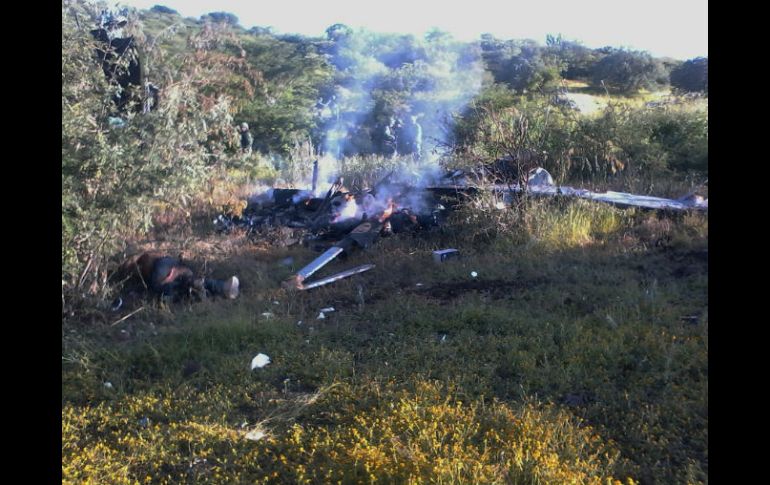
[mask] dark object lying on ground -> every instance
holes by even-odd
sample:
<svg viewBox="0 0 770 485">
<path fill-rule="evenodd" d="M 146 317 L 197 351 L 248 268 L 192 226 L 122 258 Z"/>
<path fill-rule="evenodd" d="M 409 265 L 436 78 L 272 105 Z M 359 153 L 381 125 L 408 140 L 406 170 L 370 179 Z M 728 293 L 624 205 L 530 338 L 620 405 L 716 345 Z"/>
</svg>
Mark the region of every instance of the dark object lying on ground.
<svg viewBox="0 0 770 485">
<path fill-rule="evenodd" d="M 178 298 L 189 296 L 195 291 L 203 296 L 207 294 L 233 299 L 239 295 L 239 281 L 237 277 L 233 276 L 225 280 L 220 280 L 201 277 L 196 278 L 193 270 L 178 258 L 171 257 L 155 252 L 146 252 L 130 258 L 121 266 L 121 273 L 129 277 L 134 276 L 138 277 L 149 291 L 159 296 Z"/>
</svg>

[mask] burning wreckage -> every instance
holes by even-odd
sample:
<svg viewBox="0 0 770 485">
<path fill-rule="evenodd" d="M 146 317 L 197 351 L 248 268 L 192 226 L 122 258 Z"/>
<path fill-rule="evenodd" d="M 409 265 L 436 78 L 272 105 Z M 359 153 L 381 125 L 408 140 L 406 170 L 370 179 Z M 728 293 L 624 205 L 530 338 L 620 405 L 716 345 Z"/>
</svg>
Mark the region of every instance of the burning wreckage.
<svg viewBox="0 0 770 485">
<path fill-rule="evenodd" d="M 428 229 L 439 226 L 446 217 L 449 210 L 482 191 L 496 192 L 507 205 L 525 189 L 530 196 L 560 196 L 580 198 L 606 203 L 625 208 L 634 207 L 645 209 L 675 211 L 708 209 L 708 200 L 693 193 L 676 200 L 611 191 L 600 193 L 570 187 L 554 185 L 552 177 L 542 168 L 533 169 L 529 174 L 526 186 L 519 184 L 495 184 L 480 186 L 471 183 L 469 175 L 460 170 L 443 174 L 428 185 L 418 186 L 394 180 L 393 171 L 370 189 L 346 190 L 342 177 L 336 180 L 323 197 L 316 197 L 317 166 L 316 162 L 312 189 L 274 188 L 252 197 L 241 216 L 220 215 L 214 221 L 218 233 L 229 232 L 235 227 L 245 228 L 250 237 L 259 238 L 270 229 L 279 228 L 288 231 L 289 235 L 284 241 L 284 246 L 301 243 L 323 253 L 283 284 L 288 288 L 303 290 L 319 287 L 373 269 L 373 264 L 361 265 L 312 282 L 306 280 L 342 253 L 351 251 L 355 247 L 367 249 L 381 236 Z"/>
</svg>

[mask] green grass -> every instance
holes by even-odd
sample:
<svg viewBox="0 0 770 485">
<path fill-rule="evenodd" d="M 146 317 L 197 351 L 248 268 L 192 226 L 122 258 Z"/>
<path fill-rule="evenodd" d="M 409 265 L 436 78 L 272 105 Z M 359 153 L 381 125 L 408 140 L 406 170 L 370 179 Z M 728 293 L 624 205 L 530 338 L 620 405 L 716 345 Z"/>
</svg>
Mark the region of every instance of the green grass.
<svg viewBox="0 0 770 485">
<path fill-rule="evenodd" d="M 708 481 L 708 404 L 708 221 L 705 215 L 660 216 L 587 203 L 536 201 L 526 212 L 469 210 L 456 214 L 450 224 L 431 234 L 393 236 L 331 265 L 327 272 L 366 263 L 377 264 L 374 270 L 313 291 L 290 294 L 279 283 L 315 256 L 304 249 L 241 246 L 211 263 L 223 274 L 238 273 L 244 285 L 238 301 L 210 301 L 145 311 L 114 326 L 67 322 L 63 327 L 63 475 L 66 483 L 235 483 L 239 482 L 344 483 L 593 483 L 630 479 L 647 483 L 698 483 Z M 429 251 L 453 246 L 464 254 L 461 260 L 436 265 Z M 273 359 L 264 369 L 249 370 L 250 359 L 261 351 Z M 244 436 L 257 429 L 266 436 L 255 443 Z M 331 305 L 336 311 L 317 321 L 318 310 Z M 296 260 L 293 270 L 278 263 L 289 254 Z M 211 242 L 223 245 L 225 236 Z"/>
</svg>

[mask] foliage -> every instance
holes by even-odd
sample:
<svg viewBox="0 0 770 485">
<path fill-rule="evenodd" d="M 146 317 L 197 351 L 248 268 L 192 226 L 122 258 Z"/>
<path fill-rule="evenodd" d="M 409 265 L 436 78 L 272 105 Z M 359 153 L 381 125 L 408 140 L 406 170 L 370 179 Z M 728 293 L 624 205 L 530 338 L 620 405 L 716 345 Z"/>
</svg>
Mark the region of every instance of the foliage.
<svg viewBox="0 0 770 485">
<path fill-rule="evenodd" d="M 173 84 L 165 87 L 160 105 L 151 113 L 144 115 L 116 111 L 110 96 L 118 87 L 108 83 L 92 56 L 95 44 L 86 30 L 79 28 L 74 13 L 96 15 L 93 11 L 71 9 L 63 2 L 62 59 L 62 292 L 78 289 L 94 292 L 103 289 L 107 278 L 106 257 L 120 248 L 123 238 L 148 229 L 154 208 L 164 204 L 184 207 L 207 179 L 211 166 L 219 161 L 217 154 L 222 154 L 231 122 L 227 97 L 209 99 L 198 90 L 200 71 L 189 69 L 176 73 Z M 133 102 L 140 103 L 138 95 Z"/>
<path fill-rule="evenodd" d="M 486 163 L 504 157 L 525 162 L 530 159 L 551 172 L 559 182 L 593 179 L 601 180 L 614 174 L 624 173 L 635 176 L 647 176 L 677 173 L 708 173 L 708 117 L 706 111 L 673 104 L 656 109 L 630 106 L 622 102 L 611 101 L 596 117 L 579 116 L 567 106 L 552 103 L 541 97 L 520 96 L 505 86 L 494 84 L 484 89 L 462 116 L 454 119 L 454 134 L 449 147 L 457 157 L 471 164 Z"/>
<path fill-rule="evenodd" d="M 656 110 L 636 109 L 611 102 L 598 118 L 581 120 L 576 152 L 585 167 L 597 173 L 603 173 L 602 166 L 609 166 L 612 174 L 622 170 L 638 176 L 653 174 L 662 175 L 667 173 L 691 171 L 708 174 L 708 121 L 706 112 L 685 108 L 666 107 Z"/>
<path fill-rule="evenodd" d="M 540 91 L 555 87 L 561 79 L 560 73 L 565 67 L 562 59 L 551 55 L 534 41 L 524 40 L 500 40 L 489 34 L 483 34 L 481 42 L 482 54 L 487 67 L 496 82 L 505 83 L 517 92 Z"/>
<path fill-rule="evenodd" d="M 590 79 L 592 73 L 596 64 L 602 56 L 598 51 L 586 47 L 575 41 L 570 41 L 559 36 L 548 35 L 547 38 L 547 48 L 549 55 L 557 57 L 563 65 L 561 76 L 565 79 L 576 80 L 581 79 Z"/>
<path fill-rule="evenodd" d="M 608 54 L 596 63 L 592 75 L 593 83 L 597 86 L 605 86 L 610 89 L 622 93 L 633 93 L 642 88 L 650 89 L 668 83 L 668 77 L 661 61 L 653 58 L 648 53 L 621 49 L 610 49 Z"/>
<path fill-rule="evenodd" d="M 151 8 L 150 7 L 150 12 L 172 15 L 179 15 L 179 13 L 175 10 L 165 6 L 161 5 L 156 5 Z"/>
<path fill-rule="evenodd" d="M 670 78 L 672 87 L 682 92 L 703 92 L 708 93 L 708 58 L 699 57 L 686 61 L 671 71 Z"/>
<path fill-rule="evenodd" d="M 241 120 L 248 122 L 257 144 L 256 148 L 263 153 L 287 154 L 296 143 L 300 143 L 314 134 L 317 126 L 317 120 L 315 107 L 320 91 L 331 79 L 332 73 L 331 68 L 312 43 L 306 41 L 299 43 L 291 43 L 269 36 L 263 35 L 245 39 L 242 45 L 245 55 L 245 61 L 254 66 L 258 66 L 263 75 L 263 81 L 257 94 L 244 97 L 244 102 L 240 107 L 238 115 Z"/>
<path fill-rule="evenodd" d="M 230 25 L 238 25 L 239 22 L 238 17 L 231 13 L 225 12 L 211 12 L 200 17 L 202 21 L 210 21 L 216 23 L 222 23 Z"/>
<path fill-rule="evenodd" d="M 378 269 L 315 292 L 287 293 L 278 284 L 293 272 L 275 261 L 291 255 L 299 267 L 314 257 L 305 250 L 245 247 L 235 254 L 230 249 L 237 241 L 211 235 L 200 252 L 225 274 L 236 273 L 250 284 L 236 302 L 200 302 L 164 310 L 150 309 L 112 328 L 113 315 L 102 325 L 66 324 L 62 333 L 62 469 L 65 480 L 109 482 L 154 480 L 159 483 L 297 482 L 300 475 L 320 483 L 327 472 L 350 483 L 368 482 L 372 472 L 384 482 L 423 482 L 506 483 L 515 476 L 525 483 L 584 483 L 611 477 L 654 483 L 704 483 L 708 476 L 708 215 L 669 215 L 621 210 L 584 201 L 529 199 L 527 227 L 513 211 L 471 206 L 456 213 L 446 227 L 427 236 L 397 236 L 380 240 L 376 251 L 351 253 L 343 267 L 372 262 Z M 433 248 L 458 247 L 464 259 L 441 265 L 426 264 Z M 269 354 L 272 364 L 251 372 L 248 364 L 257 352 Z M 332 302 L 337 310 L 317 321 L 318 310 Z M 246 440 L 246 432 L 263 433 L 259 442 Z"/>
</svg>

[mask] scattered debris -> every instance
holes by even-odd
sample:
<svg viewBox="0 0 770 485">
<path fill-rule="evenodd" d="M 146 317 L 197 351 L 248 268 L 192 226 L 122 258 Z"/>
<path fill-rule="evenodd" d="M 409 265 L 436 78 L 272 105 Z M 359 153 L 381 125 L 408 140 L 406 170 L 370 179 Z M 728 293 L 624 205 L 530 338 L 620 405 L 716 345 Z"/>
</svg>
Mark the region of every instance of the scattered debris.
<svg viewBox="0 0 770 485">
<path fill-rule="evenodd" d="M 325 315 L 324 312 L 320 312 L 317 318 L 317 319 L 321 320 L 319 319 L 325 319 Z"/>
<path fill-rule="evenodd" d="M 531 186 L 554 186 L 554 181 L 550 173 L 541 167 L 537 167 L 531 171 L 528 177 L 528 184 Z"/>
<path fill-rule="evenodd" d="M 307 279 L 342 254 L 350 252 L 354 247 L 369 248 L 379 237 L 402 232 L 413 232 L 439 226 L 448 212 L 482 191 L 496 196 L 494 207 L 502 210 L 523 193 L 534 196 L 570 197 L 587 199 L 623 207 L 637 207 L 659 210 L 708 210 L 708 201 L 694 192 L 677 200 L 615 192 L 596 193 L 588 190 L 556 185 L 547 170 L 537 167 L 510 183 L 477 184 L 478 174 L 457 170 L 451 173 L 423 180 L 416 187 L 404 181 L 393 181 L 393 171 L 369 189 L 346 190 L 343 178 L 337 178 L 323 197 L 315 197 L 319 186 L 315 165 L 312 190 L 275 188 L 249 198 L 249 204 L 240 216 L 220 215 L 214 221 L 218 231 L 225 232 L 237 226 L 245 228 L 248 237 L 268 240 L 271 244 L 287 246 L 300 243 L 322 254 L 301 269 L 283 285 L 288 288 L 303 290 L 319 287 L 371 269 L 375 265 L 363 265 L 308 284 Z M 457 248 L 433 251 L 434 261 L 441 262 L 461 257 Z M 295 262 L 293 256 L 279 260 L 282 266 L 292 267 Z"/>
<path fill-rule="evenodd" d="M 268 435 L 262 430 L 263 429 L 257 428 L 253 430 L 252 430 L 245 435 L 245 439 L 253 441 L 258 441 L 262 439 Z"/>
<path fill-rule="evenodd" d="M 299 285 L 298 289 L 305 290 L 321 286 L 346 278 L 353 275 L 373 269 L 376 266 L 372 264 L 366 264 L 336 274 L 311 283 Z"/>
<path fill-rule="evenodd" d="M 144 310 L 145 306 L 142 306 L 128 314 L 116 321 L 111 324 L 111 326 L 114 326 L 124 321 L 140 311 Z M 127 333 L 126 330 L 121 330 L 121 333 Z"/>
<path fill-rule="evenodd" d="M 108 117 L 108 125 L 111 127 L 118 128 L 122 128 L 125 126 L 126 122 L 122 118 L 118 117 Z"/>
<path fill-rule="evenodd" d="M 251 366 L 251 370 L 264 367 L 270 363 L 270 359 L 266 354 L 259 353 L 252 359 Z"/>
<path fill-rule="evenodd" d="M 476 271 L 472 271 L 471 274 L 472 277 L 475 278 L 479 275 L 478 274 Z"/>
<path fill-rule="evenodd" d="M 117 297 L 112 303 L 111 306 L 111 311 L 114 312 L 118 311 L 122 306 L 123 305 L 123 301 L 121 297 Z"/>
<path fill-rule="evenodd" d="M 269 312 L 265 312 L 260 315 L 268 319 L 273 317 L 274 315 L 273 313 Z"/>
<path fill-rule="evenodd" d="M 113 384 L 110 382 L 108 381 L 104 383 L 104 387 L 108 388 L 109 389 L 113 389 Z"/>
<path fill-rule="evenodd" d="M 446 249 L 442 250 L 437 250 L 433 251 L 433 257 L 434 261 L 439 262 L 443 262 L 447 260 L 455 258 L 459 258 L 460 254 L 457 249 Z"/>
<path fill-rule="evenodd" d="M 320 311 L 324 313 L 328 313 L 336 311 L 334 307 L 327 307 L 320 310 Z"/>
</svg>

